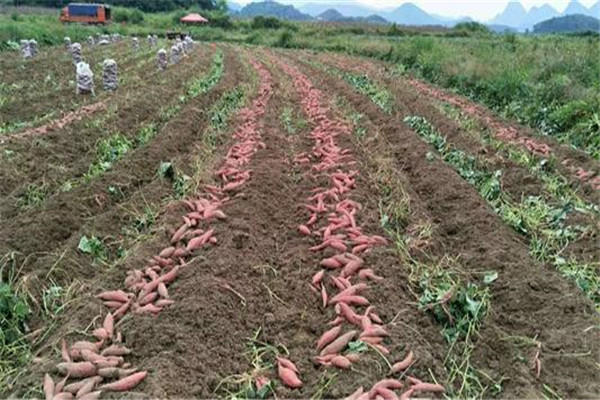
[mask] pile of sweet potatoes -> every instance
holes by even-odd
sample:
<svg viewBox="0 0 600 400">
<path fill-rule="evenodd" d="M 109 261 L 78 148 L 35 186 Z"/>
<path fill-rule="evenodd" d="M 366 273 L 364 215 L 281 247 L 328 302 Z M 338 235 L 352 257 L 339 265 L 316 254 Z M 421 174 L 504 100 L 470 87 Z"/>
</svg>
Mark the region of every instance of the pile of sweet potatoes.
<svg viewBox="0 0 600 400">
<path fill-rule="evenodd" d="M 295 158 L 296 163 L 310 168 L 310 172 L 316 172 L 328 178 L 328 186 L 314 188 L 303 207 L 309 212 L 308 221 L 298 227 L 299 233 L 319 242 L 308 250 L 323 253 L 318 270 L 312 278 L 312 289 L 319 294 L 323 307 L 333 307 L 335 317 L 316 343 L 316 361 L 324 366 L 347 369 L 360 360 L 359 354 L 345 351 L 351 341 L 359 340 L 387 355 L 391 354 L 384 342 L 389 336 L 389 332 L 366 296 L 370 286 L 383 279 L 367 266 L 366 257 L 374 247 L 387 245 L 387 240 L 381 236 L 365 234 L 359 220 L 362 205 L 351 198 L 359 171 L 352 169 L 356 164 L 351 151 L 340 146 L 335 138 L 352 133 L 350 127 L 340 119 L 330 119 L 331 112 L 324 103 L 322 91 L 314 88 L 310 80 L 295 67 L 279 62 L 282 69 L 293 78 L 294 84 L 300 95 L 304 111 L 314 127 L 310 134 L 313 144 L 312 152 L 299 154 Z M 396 379 L 388 378 L 378 382 L 367 392 L 361 387 L 348 398 L 355 399 L 392 399 L 399 398 L 395 391 L 402 389 L 405 385 Z M 426 392 L 444 392 L 443 386 L 424 382 L 409 376 L 407 390 L 399 397 L 410 398 L 414 394 Z M 413 352 L 409 352 L 403 359 L 392 366 L 390 374 L 404 373 L 415 361 Z M 287 386 L 293 388 L 299 386 L 288 384 L 280 369 L 280 377 Z"/>
<path fill-rule="evenodd" d="M 69 348 L 63 339 L 62 362 L 56 366 L 56 372 L 65 377 L 57 384 L 48 373 L 44 378 L 44 390 L 46 399 L 97 399 L 103 391 L 129 391 L 146 378 L 147 371 L 138 372 L 122 358 L 132 351 L 122 345 L 122 335 L 114 330 L 114 324 L 128 313 L 157 315 L 166 307 L 173 304 L 174 300 L 170 298 L 168 286 L 177 278 L 197 251 L 205 246 L 218 244 L 215 231 L 210 225 L 227 217 L 222 208 L 230 200 L 229 193 L 238 189 L 250 179 L 251 170 L 247 169 L 252 157 L 264 144 L 260 142 L 259 121 L 266 111 L 266 105 L 272 94 L 272 84 L 271 75 L 265 67 L 251 58 L 250 62 L 260 77 L 259 93 L 250 106 L 239 111 L 237 117 L 240 122 L 233 135 L 234 143 L 226 154 L 223 166 L 214 174 L 219 185 L 205 185 L 206 193 L 182 201 L 184 213 L 181 217 L 183 223 L 174 229 L 169 244 L 163 248 L 141 268 L 129 271 L 124 282 L 125 289 L 103 291 L 95 296 L 110 310 L 102 326 L 92 331 L 98 342 L 77 341 Z"/>
</svg>

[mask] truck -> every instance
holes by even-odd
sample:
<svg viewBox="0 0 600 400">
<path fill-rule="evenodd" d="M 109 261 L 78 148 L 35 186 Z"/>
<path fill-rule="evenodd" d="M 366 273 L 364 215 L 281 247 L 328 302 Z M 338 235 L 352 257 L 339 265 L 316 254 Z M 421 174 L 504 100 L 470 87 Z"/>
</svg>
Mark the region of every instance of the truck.
<svg viewBox="0 0 600 400">
<path fill-rule="evenodd" d="M 70 22 L 74 22 L 92 24 L 105 24 L 110 22 L 111 18 L 111 10 L 109 6 L 104 4 L 75 3 L 71 3 L 62 9 L 60 17 L 60 21 L 64 23 Z"/>
</svg>

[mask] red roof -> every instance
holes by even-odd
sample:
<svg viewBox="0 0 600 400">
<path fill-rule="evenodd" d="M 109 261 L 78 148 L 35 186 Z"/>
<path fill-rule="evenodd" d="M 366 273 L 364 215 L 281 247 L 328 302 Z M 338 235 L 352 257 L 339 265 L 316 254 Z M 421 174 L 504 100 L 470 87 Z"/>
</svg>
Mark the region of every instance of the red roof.
<svg viewBox="0 0 600 400">
<path fill-rule="evenodd" d="M 180 21 L 183 23 L 207 23 L 208 21 L 207 19 L 196 13 L 192 13 L 192 14 L 185 15 L 187 16 L 181 18 Z"/>
</svg>

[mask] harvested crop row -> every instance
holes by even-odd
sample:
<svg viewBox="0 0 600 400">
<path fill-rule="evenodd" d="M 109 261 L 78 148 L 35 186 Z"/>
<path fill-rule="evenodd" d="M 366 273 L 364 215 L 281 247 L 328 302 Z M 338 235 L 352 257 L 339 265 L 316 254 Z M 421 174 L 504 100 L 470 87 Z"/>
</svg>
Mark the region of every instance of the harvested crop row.
<svg viewBox="0 0 600 400">
<path fill-rule="evenodd" d="M 501 284 L 490 285 L 493 302 L 493 308 L 482 327 L 476 346 L 471 353 L 473 368 L 493 372 L 485 379 L 502 380 L 502 395 L 506 397 L 539 397 L 546 385 L 568 397 L 593 396 L 598 388 L 594 374 L 589 372 L 597 358 L 596 335 L 592 330 L 585 331 L 596 319 L 592 305 L 580 295 L 563 279 L 549 268 L 530 268 L 534 262 L 528 254 L 528 249 L 516 235 L 494 215 L 479 194 L 470 188 L 454 171 L 436 158 L 430 157 L 431 148 L 425 144 L 396 117 L 386 114 L 382 109 L 341 80 L 324 73 L 315 68 L 306 67 L 317 82 L 329 91 L 342 93 L 350 105 L 361 112 L 375 127 L 367 131 L 364 142 L 379 141 L 381 146 L 389 150 L 397 169 L 405 175 L 416 204 L 428 214 L 433 225 L 425 239 L 431 243 L 429 248 L 435 258 L 460 255 L 462 269 L 480 280 L 482 269 L 498 270 Z M 533 349 L 508 344 L 507 336 L 535 337 L 543 344 L 540 356 L 542 367 L 540 380 L 536 380 L 535 371 L 529 357 L 536 355 Z M 465 375 L 468 362 L 452 366 L 461 370 L 453 379 L 458 385 L 472 385 L 474 375 Z M 572 386 L 572 378 L 576 373 L 586 385 Z M 574 359 L 565 354 L 585 351 L 587 355 Z M 559 343 L 564 355 L 554 354 L 554 343 Z M 411 225 L 407 227 L 404 238 L 412 239 Z M 401 97 L 405 101 L 415 96 L 409 91 Z M 523 356 L 523 363 L 511 362 Z M 457 392 L 466 386 L 454 386 Z M 499 368 L 496 360 L 504 360 Z M 421 250 L 415 249 L 414 254 L 420 254 Z M 436 266 L 428 263 L 423 268 Z M 419 263 L 428 261 L 419 259 Z"/>
<path fill-rule="evenodd" d="M 302 235 L 317 238 L 321 242 L 308 250 L 323 253 L 324 258 L 320 262 L 321 269 L 313 275 L 311 286 L 316 295 L 320 296 L 324 307 L 329 306 L 335 310 L 335 319 L 328 324 L 333 327 L 326 330 L 318 341 L 316 350 L 320 353 L 315 360 L 322 365 L 346 370 L 360 359 L 354 354 L 343 354 L 351 341 L 357 339 L 384 354 L 390 354 L 384 342 L 390 334 L 364 294 L 369 288 L 368 281 L 376 282 L 383 279 L 367 266 L 367 256 L 373 247 L 387 245 L 387 240 L 381 236 L 365 234 L 357 222 L 362 205 L 349 198 L 356 186 L 356 177 L 360 171 L 350 170 L 356 163 L 349 149 L 343 149 L 335 138 L 350 134 L 350 127 L 341 120 L 328 118 L 330 111 L 323 101 L 323 94 L 296 68 L 280 61 L 281 68 L 292 77 L 295 86 L 303 100 L 302 105 L 308 118 L 315 126 L 310 135 L 314 145 L 311 153 L 301 153 L 296 156 L 295 163 L 308 166 L 312 164 L 308 174 L 328 176 L 329 187 L 315 187 L 303 207 L 309 211 L 308 221 L 297 228 Z M 357 389 L 349 398 L 356 399 L 397 398 L 395 391 L 404 387 L 402 382 L 392 378 L 379 381 L 366 393 L 363 387 Z M 409 398 L 414 394 L 444 392 L 442 385 L 425 383 L 411 376 L 408 380 L 409 388 L 402 394 L 402 398 Z M 295 388 L 302 385 L 298 378 L 298 371 L 279 361 L 279 376 L 288 387 Z M 400 373 L 410 366 L 414 359 L 414 354 L 410 351 L 403 360 L 393 365 L 390 372 L 394 374 Z"/>
<path fill-rule="evenodd" d="M 217 239 L 209 225 L 216 220 L 227 218 L 221 207 L 229 201 L 229 193 L 243 186 L 250 178 L 251 171 L 246 169 L 254 154 L 264 145 L 260 142 L 257 121 L 265 112 L 265 106 L 271 95 L 271 78 L 269 72 L 255 60 L 250 61 L 260 76 L 259 95 L 250 106 L 241 110 L 238 115 L 243 122 L 233 135 L 235 142 L 227 153 L 223 167 L 216 174 L 221 186 L 206 186 L 207 193 L 196 197 L 182 200 L 188 212 L 182 216 L 183 224 L 172 235 L 169 246 L 163 249 L 149 261 L 145 268 L 129 272 L 124 283 L 127 291 L 113 290 L 100 293 L 96 296 L 112 311 L 105 318 L 110 321 L 118 321 L 128 313 L 156 315 L 173 302 L 169 294 L 168 286 L 177 278 L 179 271 L 187 265 L 187 261 L 204 246 L 217 244 Z M 99 392 L 103 390 L 124 391 L 132 389 L 146 377 L 147 371 L 136 373 L 129 365 L 124 367 L 121 359 L 113 360 L 97 359 L 94 355 L 86 352 L 84 360 L 87 364 L 76 364 L 60 365 L 59 372 L 64 371 L 72 377 L 89 378 L 98 375 L 103 378 L 119 378 L 119 380 L 97 388 Z M 86 342 L 85 347 L 95 346 L 99 350 L 112 336 L 107 334 L 108 330 L 104 325 L 93 332 L 101 342 L 90 344 Z M 100 380 L 86 386 L 93 394 Z M 98 364 L 103 366 L 108 362 L 117 364 L 108 366 L 110 371 L 99 368 Z M 117 349 L 118 357 L 128 354 L 128 350 Z M 113 350 L 103 349 L 100 354 L 112 355 Z M 116 349 L 112 344 L 108 349 Z"/>
</svg>

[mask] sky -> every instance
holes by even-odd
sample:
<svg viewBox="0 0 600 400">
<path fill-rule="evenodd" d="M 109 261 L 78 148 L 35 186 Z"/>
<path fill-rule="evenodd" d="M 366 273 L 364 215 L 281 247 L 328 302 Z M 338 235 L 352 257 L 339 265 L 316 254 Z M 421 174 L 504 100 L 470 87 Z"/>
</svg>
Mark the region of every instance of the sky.
<svg viewBox="0 0 600 400">
<path fill-rule="evenodd" d="M 406 2 L 412 2 L 429 13 L 445 16 L 469 16 L 477 20 L 484 21 L 491 19 L 503 11 L 509 1 L 507 0 L 354 0 L 355 2 L 373 7 L 382 8 L 395 8 Z M 545 4 L 549 4 L 560 12 L 564 10 L 568 4 L 568 0 L 520 0 L 525 8 L 529 9 L 534 6 L 539 6 Z M 297 5 L 308 2 L 344 3 L 348 2 L 352 2 L 352 0 L 276 0 L 282 3 Z M 584 6 L 589 7 L 598 0 L 578 0 Z M 243 4 L 248 3 L 253 0 L 231 0 Z"/>
</svg>

